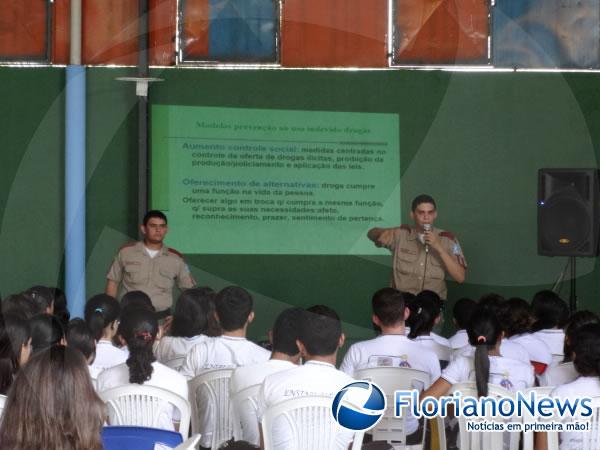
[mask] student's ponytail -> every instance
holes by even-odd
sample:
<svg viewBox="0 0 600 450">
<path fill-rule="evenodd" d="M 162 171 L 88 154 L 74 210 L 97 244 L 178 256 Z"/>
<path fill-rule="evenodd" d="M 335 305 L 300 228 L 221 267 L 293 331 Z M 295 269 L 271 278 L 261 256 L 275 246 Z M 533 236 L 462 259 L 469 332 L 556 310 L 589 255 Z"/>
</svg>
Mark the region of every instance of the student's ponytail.
<svg viewBox="0 0 600 450">
<path fill-rule="evenodd" d="M 489 351 L 495 347 L 502 332 L 499 322 L 495 315 L 491 311 L 484 309 L 478 309 L 472 316 L 467 327 L 467 332 L 470 345 L 475 347 L 474 363 L 477 392 L 478 397 L 487 396 L 490 371 Z"/>
<path fill-rule="evenodd" d="M 122 336 L 126 341 L 129 352 L 129 357 L 126 362 L 129 369 L 129 379 L 130 383 L 142 384 L 150 379 L 153 372 L 153 368 L 152 363 L 156 361 L 153 352 L 153 347 L 158 331 L 158 322 L 153 312 L 141 309 L 131 310 L 122 320 L 121 325 L 123 333 Z"/>
<path fill-rule="evenodd" d="M 411 339 L 424 335 L 429 335 L 434 327 L 436 318 L 440 313 L 440 300 L 438 295 L 431 291 L 423 291 L 417 295 L 409 307 L 410 313 L 409 317 L 405 323 L 410 327 L 410 332 L 408 336 Z"/>
<path fill-rule="evenodd" d="M 86 323 L 90 329 L 95 340 L 99 340 L 102 338 L 104 329 L 113 322 L 118 319 L 120 312 L 120 305 L 116 299 L 106 294 L 99 294 L 94 296 L 86 303 L 84 315 Z"/>
</svg>

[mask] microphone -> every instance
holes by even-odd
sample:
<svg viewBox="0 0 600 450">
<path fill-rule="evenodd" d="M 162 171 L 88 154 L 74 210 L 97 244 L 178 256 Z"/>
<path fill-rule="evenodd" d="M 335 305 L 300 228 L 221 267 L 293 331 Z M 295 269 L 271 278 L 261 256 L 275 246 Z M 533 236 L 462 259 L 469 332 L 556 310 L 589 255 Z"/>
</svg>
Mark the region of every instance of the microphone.
<svg viewBox="0 0 600 450">
<path fill-rule="evenodd" d="M 425 224 L 423 224 L 423 230 L 426 232 L 430 232 L 432 228 L 431 224 L 427 223 Z M 425 243 L 425 252 L 428 253 L 429 251 L 429 244 Z"/>
</svg>

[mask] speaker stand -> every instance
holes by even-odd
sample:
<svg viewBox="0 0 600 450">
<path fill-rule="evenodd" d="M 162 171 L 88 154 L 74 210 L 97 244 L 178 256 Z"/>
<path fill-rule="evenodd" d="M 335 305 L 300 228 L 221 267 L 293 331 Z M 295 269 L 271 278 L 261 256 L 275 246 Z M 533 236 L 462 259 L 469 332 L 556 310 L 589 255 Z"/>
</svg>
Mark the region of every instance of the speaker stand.
<svg viewBox="0 0 600 450">
<path fill-rule="evenodd" d="M 577 307 L 576 284 L 576 257 L 572 256 L 570 258 L 570 284 L 569 307 L 571 314 L 576 311 Z"/>
</svg>

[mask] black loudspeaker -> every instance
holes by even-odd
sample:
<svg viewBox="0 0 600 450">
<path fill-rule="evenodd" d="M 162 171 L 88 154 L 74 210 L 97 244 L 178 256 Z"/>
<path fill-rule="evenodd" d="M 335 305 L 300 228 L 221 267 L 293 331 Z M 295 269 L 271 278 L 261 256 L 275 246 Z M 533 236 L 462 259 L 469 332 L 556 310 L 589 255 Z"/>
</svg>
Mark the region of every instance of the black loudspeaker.
<svg viewBox="0 0 600 450">
<path fill-rule="evenodd" d="M 545 256 L 586 256 L 591 257 L 598 255 L 598 242 L 600 222 L 598 216 L 599 186 L 597 169 L 539 169 L 538 177 L 538 254 Z"/>
</svg>

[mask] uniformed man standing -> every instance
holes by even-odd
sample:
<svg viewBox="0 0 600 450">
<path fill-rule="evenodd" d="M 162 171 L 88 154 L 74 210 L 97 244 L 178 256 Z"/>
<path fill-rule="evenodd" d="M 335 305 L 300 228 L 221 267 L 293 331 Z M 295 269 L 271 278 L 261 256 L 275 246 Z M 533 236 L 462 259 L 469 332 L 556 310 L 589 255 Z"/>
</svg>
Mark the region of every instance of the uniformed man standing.
<svg viewBox="0 0 600 450">
<path fill-rule="evenodd" d="M 159 315 L 164 317 L 170 314 L 170 309 L 173 303 L 172 290 L 175 282 L 180 289 L 193 288 L 196 284 L 181 254 L 173 249 L 162 244 L 168 229 L 166 216 L 160 211 L 153 210 L 146 213 L 140 228 L 144 237 L 143 241 L 129 243 L 120 248 L 107 275 L 106 293 L 114 297 L 121 296 L 130 291 L 137 290 L 145 292 L 150 298 Z"/>
<path fill-rule="evenodd" d="M 414 222 L 414 227 L 407 225 L 391 228 L 373 228 L 368 231 L 368 237 L 379 247 L 384 247 L 392 251 L 393 261 L 392 287 L 415 294 L 423 290 L 430 290 L 435 292 L 443 299 L 447 299 L 447 289 L 445 280 L 446 274 L 459 283 L 463 283 L 465 279 L 467 266 L 459 242 L 452 233 L 433 227 L 437 214 L 435 201 L 431 196 L 423 194 L 416 197 L 412 203 L 410 216 Z"/>
</svg>

